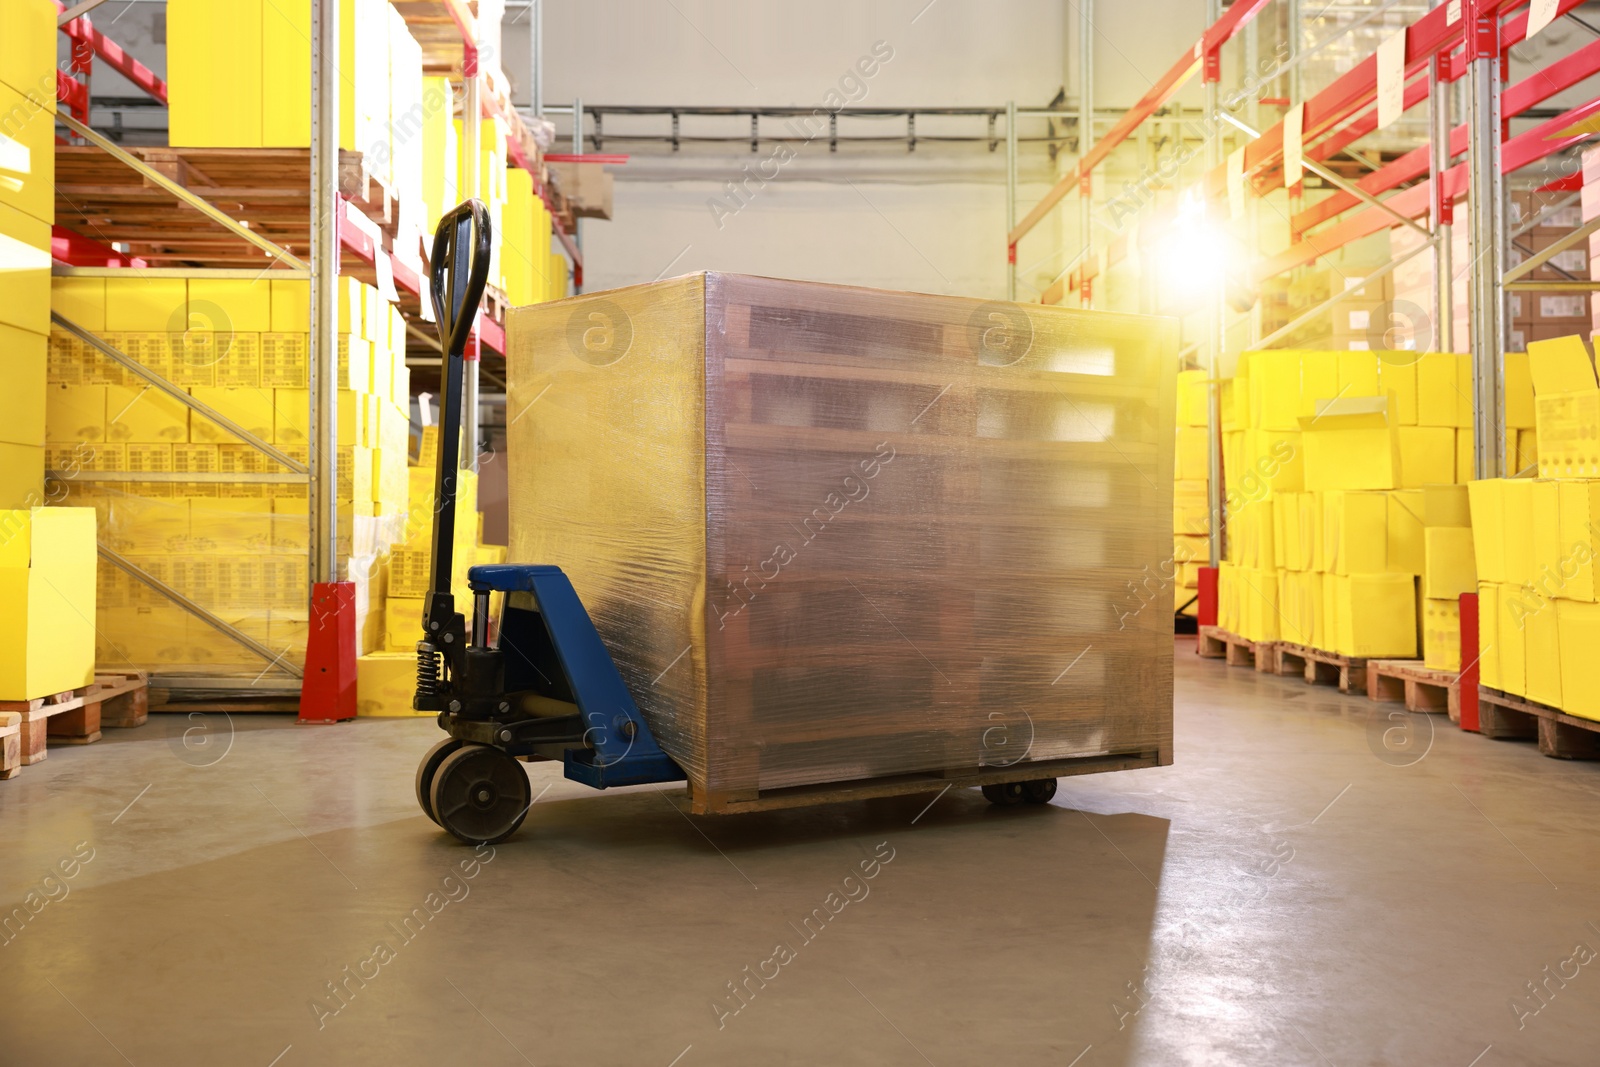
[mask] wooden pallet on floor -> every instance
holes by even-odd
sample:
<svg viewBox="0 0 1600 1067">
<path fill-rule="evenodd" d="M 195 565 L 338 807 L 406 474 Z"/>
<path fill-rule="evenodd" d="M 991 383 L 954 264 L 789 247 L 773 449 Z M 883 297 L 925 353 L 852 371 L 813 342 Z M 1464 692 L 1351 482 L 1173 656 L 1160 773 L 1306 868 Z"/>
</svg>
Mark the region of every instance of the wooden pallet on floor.
<svg viewBox="0 0 1600 1067">
<path fill-rule="evenodd" d="M 14 712 L 0 712 L 0 780 L 9 779 L 19 773 L 21 765 L 21 714 Z"/>
<path fill-rule="evenodd" d="M 1228 666 L 1250 666 L 1260 672 L 1269 672 L 1277 642 L 1258 642 L 1249 640 L 1215 626 L 1199 626 L 1196 644 L 1196 653 L 1203 658 L 1223 659 Z"/>
<path fill-rule="evenodd" d="M 1367 688 L 1367 659 L 1343 655 L 1289 642 L 1280 642 L 1275 645 L 1276 664 L 1273 672 L 1280 675 L 1302 674 L 1307 684 L 1321 684 L 1336 685 L 1341 693 L 1352 694 L 1364 693 Z"/>
<path fill-rule="evenodd" d="M 18 738 L 20 765 L 25 766 L 42 761 L 47 757 L 47 740 L 60 744 L 88 744 L 100 740 L 105 708 L 109 705 L 113 726 L 134 726 L 143 721 L 143 698 L 147 683 L 144 671 L 97 673 L 95 683 L 70 691 L 24 701 L 0 701 L 0 715 L 13 714 L 19 718 Z"/>
<path fill-rule="evenodd" d="M 1374 660 L 1367 660 L 1366 691 L 1369 698 L 1377 702 L 1403 702 L 1410 712 L 1448 713 L 1453 721 L 1459 721 L 1459 672 L 1428 668 L 1419 660 Z"/>
<path fill-rule="evenodd" d="M 1485 737 L 1499 739 L 1536 738 L 1539 751 L 1548 757 L 1568 759 L 1600 759 L 1600 722 L 1574 717 L 1552 707 L 1486 687 L 1479 686 L 1479 732 Z"/>
</svg>

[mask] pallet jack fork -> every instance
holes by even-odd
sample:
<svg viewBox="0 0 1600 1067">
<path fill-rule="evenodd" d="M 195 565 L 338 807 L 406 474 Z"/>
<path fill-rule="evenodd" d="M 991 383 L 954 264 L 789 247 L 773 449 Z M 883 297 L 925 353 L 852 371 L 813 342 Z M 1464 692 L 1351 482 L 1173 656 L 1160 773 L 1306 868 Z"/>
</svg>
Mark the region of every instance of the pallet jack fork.
<svg viewBox="0 0 1600 1067">
<path fill-rule="evenodd" d="M 497 843 L 518 829 L 532 801 L 530 783 L 518 758 L 561 760 L 567 777 L 595 788 L 683 780 L 684 772 L 660 749 L 570 580 L 557 565 L 474 565 L 466 575 L 473 598 L 471 627 L 456 609 L 451 589 L 465 350 L 486 282 L 493 238 L 488 212 L 473 198 L 446 214 L 437 228 L 430 263 L 429 289 L 444 351 L 429 585 L 417 651 L 416 710 L 438 712 L 438 725 L 449 735 L 425 755 L 416 774 L 417 797 L 424 812 L 444 829 L 467 844 Z M 502 593 L 501 619 L 491 639 L 490 596 Z"/>
</svg>

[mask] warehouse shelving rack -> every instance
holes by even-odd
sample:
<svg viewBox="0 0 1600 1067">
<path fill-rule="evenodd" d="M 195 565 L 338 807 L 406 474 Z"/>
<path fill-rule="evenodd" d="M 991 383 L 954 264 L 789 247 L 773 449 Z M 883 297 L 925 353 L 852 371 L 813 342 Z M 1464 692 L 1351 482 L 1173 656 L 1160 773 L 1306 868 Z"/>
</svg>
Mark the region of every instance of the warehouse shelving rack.
<svg viewBox="0 0 1600 1067">
<path fill-rule="evenodd" d="M 57 135 L 58 155 L 71 172 L 90 174 L 85 184 L 58 193 L 59 218 L 77 219 L 79 228 L 57 223 L 52 232 L 53 272 L 59 276 L 139 276 L 258 280 L 264 277 L 309 280 L 312 293 L 310 364 L 311 428 L 309 463 L 302 463 L 246 431 L 91 332 L 56 314 L 51 321 L 130 373 L 219 426 L 284 469 L 280 473 L 236 474 L 76 472 L 72 480 L 84 482 L 262 482 L 310 485 L 308 571 L 313 585 L 336 581 L 336 471 L 330 457 L 336 455 L 336 281 L 341 272 L 375 283 L 391 278 L 407 319 L 425 319 L 426 250 L 396 247 L 386 190 L 374 187 L 358 155 L 338 148 L 339 81 L 339 0 L 312 0 L 312 144 L 308 150 L 288 150 L 290 170 L 306 178 L 286 199 L 307 206 L 305 221 L 289 231 L 310 253 L 304 259 L 279 242 L 291 236 L 235 218 L 203 196 L 205 183 L 184 181 L 188 152 L 127 150 L 89 127 L 89 74 L 97 57 L 163 106 L 168 102 L 165 82 L 94 27 L 88 13 L 98 4 L 79 4 L 60 13 L 57 26 L 72 41 L 70 69 L 57 72 L 57 96 L 67 109 L 55 117 L 68 136 Z M 480 59 L 475 18 L 464 0 L 401 0 L 395 4 L 424 49 L 424 69 L 462 82 L 464 143 L 477 145 L 482 117 L 498 116 L 508 125 L 508 160 L 532 173 L 536 194 L 552 207 L 525 124 L 510 105 L 505 75 Z M 302 670 L 104 544 L 101 557 L 267 662 L 259 677 L 181 673 L 152 675 L 154 687 L 203 692 L 249 691 L 253 697 L 300 694 Z M 225 233 L 223 240 L 182 225 L 147 258 L 134 253 L 126 234 L 108 233 L 79 208 L 81 199 L 112 195 L 117 184 L 176 201 Z M 480 314 L 470 345 L 465 440 L 476 440 L 478 358 L 481 348 L 504 354 L 503 308 L 498 315 Z M 582 254 L 557 221 L 557 237 L 572 259 L 574 277 L 582 283 Z M 475 188 L 480 155 L 465 152 L 465 180 Z M 437 349 L 429 333 L 408 321 L 408 334 Z M 281 150 L 215 150 L 223 156 Z"/>
<path fill-rule="evenodd" d="M 1426 241 L 1264 336 L 1251 338 L 1254 347 L 1272 347 L 1415 255 L 1432 252 L 1436 287 L 1431 310 L 1448 342 L 1453 303 L 1450 243 L 1456 202 L 1466 197 L 1474 258 L 1466 267 L 1470 292 L 1476 477 L 1487 478 L 1503 474 L 1505 295 L 1514 292 L 1600 291 L 1600 280 L 1531 280 L 1532 271 L 1600 230 L 1600 219 L 1584 225 L 1507 270 L 1510 243 L 1577 198 L 1578 175 L 1563 175 L 1540 186 L 1540 193 L 1572 193 L 1510 231 L 1505 210 L 1505 176 L 1591 139 L 1600 129 L 1600 98 L 1581 104 L 1512 137 L 1508 122 L 1600 71 L 1600 39 L 1584 45 L 1513 85 L 1505 85 L 1509 48 L 1526 39 L 1530 15 L 1520 0 L 1447 0 L 1406 26 L 1404 107 L 1428 102 L 1428 142 L 1350 181 L 1333 171 L 1334 158 L 1377 128 L 1377 56 L 1369 56 L 1310 98 L 1299 97 L 1299 66 L 1309 53 L 1293 51 L 1280 67 L 1256 81 L 1263 86 L 1288 75 L 1290 97 L 1257 101 L 1300 111 L 1304 167 L 1336 191 L 1302 211 L 1292 199 L 1291 246 L 1254 266 L 1256 283 L 1314 261 L 1371 234 L 1403 225 L 1422 232 Z M 1135 231 L 1095 249 L 1088 218 L 1094 173 L 1142 124 L 1172 119 L 1171 99 L 1197 73 L 1203 73 L 1210 131 L 1202 196 L 1209 203 L 1228 203 L 1230 176 L 1222 161 L 1222 126 L 1243 136 L 1242 185 L 1257 198 L 1284 187 L 1285 119 L 1261 131 L 1221 108 L 1222 51 L 1267 5 L 1266 0 L 1237 0 L 1224 14 L 1213 0 L 1211 25 L 1109 132 L 1099 139 L 1020 221 L 1015 219 L 1015 151 L 1008 152 L 1008 265 L 1014 298 L 1018 245 L 1072 192 L 1079 194 L 1081 247 L 1039 300 L 1057 304 L 1074 292 L 1083 306 L 1092 306 L 1095 277 L 1134 252 L 1139 233 L 1156 231 L 1172 209 L 1151 212 Z M 1210 410 L 1211 565 L 1221 559 L 1222 515 L 1218 388 L 1212 384 Z M 1208 363 L 1214 381 L 1223 356 L 1226 314 L 1220 296 L 1210 318 Z M 1465 82 L 1466 121 L 1451 125 L 1449 88 Z M 1299 0 L 1284 0 L 1291 29 L 1298 36 L 1301 14 Z M 1555 0 L 1555 19 L 1580 6 L 1583 0 Z M 1092 8 L 1081 5 L 1088 38 Z M 1080 104 L 1089 100 L 1087 85 L 1079 85 Z"/>
</svg>

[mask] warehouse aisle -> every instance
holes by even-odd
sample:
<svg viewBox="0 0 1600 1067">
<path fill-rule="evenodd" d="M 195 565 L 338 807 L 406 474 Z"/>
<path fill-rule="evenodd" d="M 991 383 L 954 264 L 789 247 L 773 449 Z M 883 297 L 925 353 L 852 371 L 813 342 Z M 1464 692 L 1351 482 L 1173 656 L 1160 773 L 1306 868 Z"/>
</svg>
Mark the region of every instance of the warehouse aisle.
<svg viewBox="0 0 1600 1067">
<path fill-rule="evenodd" d="M 533 767 L 538 800 L 520 836 L 477 857 L 427 824 L 411 797 L 413 765 L 436 731 L 430 721 L 361 721 L 334 728 L 158 716 L 91 749 L 65 748 L 0 789 L 0 821 L 8 837 L 0 900 L 11 919 L 0 954 L 0 1023 L 6 1063 L 260 1064 L 439 1063 L 745 1064 L 750 1062 L 991 1064 L 1021 1057 L 1052 1063 L 1590 1064 L 1600 1029 L 1600 975 L 1588 975 L 1600 937 L 1600 858 L 1582 843 L 1600 819 L 1600 766 L 1544 760 L 1529 743 L 1491 742 L 1435 722 L 1436 736 L 1398 757 L 1382 743 L 1389 723 L 1365 700 L 1195 659 L 1179 641 L 1176 766 L 1064 781 L 1053 807 L 999 812 L 971 792 L 692 822 L 654 788 L 600 796 Z"/>
</svg>

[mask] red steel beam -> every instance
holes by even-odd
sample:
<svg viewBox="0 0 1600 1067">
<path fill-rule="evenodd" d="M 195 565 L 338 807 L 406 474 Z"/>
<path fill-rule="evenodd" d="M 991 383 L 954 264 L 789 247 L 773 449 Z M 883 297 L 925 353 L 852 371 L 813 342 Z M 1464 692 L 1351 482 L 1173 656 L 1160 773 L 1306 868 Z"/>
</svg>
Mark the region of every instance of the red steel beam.
<svg viewBox="0 0 1600 1067">
<path fill-rule="evenodd" d="M 1596 40 L 1513 86 L 1507 87 L 1501 99 L 1504 117 L 1515 117 L 1562 91 L 1600 72 L 1600 40 Z M 1374 196 L 1427 173 L 1429 147 L 1425 144 L 1357 181 L 1358 186 Z M 1301 233 L 1361 203 L 1357 197 L 1339 190 L 1291 219 L 1292 232 Z M 1468 127 L 1463 123 L 1452 130 L 1449 149 L 1452 158 L 1466 151 Z M 1408 91 L 1407 104 L 1412 104 Z"/>
<path fill-rule="evenodd" d="M 1368 208 L 1315 235 L 1310 236 L 1262 262 L 1255 271 L 1258 281 L 1312 261 L 1353 241 L 1394 226 L 1393 217 L 1381 209 Z M 1596 99 L 1510 139 L 1503 144 L 1501 165 L 1502 173 L 1508 174 L 1588 139 L 1588 134 L 1556 136 L 1560 131 L 1600 113 L 1600 99 Z M 1410 219 L 1427 216 L 1430 207 L 1431 181 L 1423 181 L 1384 200 L 1386 206 Z M 1468 182 L 1467 163 L 1460 163 L 1444 172 L 1444 193 L 1453 202 L 1467 193 Z"/>
<path fill-rule="evenodd" d="M 109 66 L 121 74 L 141 90 L 164 105 L 168 103 L 166 83 L 159 76 L 124 51 L 121 47 L 94 28 L 89 17 L 82 16 L 61 27 L 61 31 L 74 41 L 86 45 Z M 62 6 L 57 3 L 58 14 Z"/>
<path fill-rule="evenodd" d="M 1144 121 L 1165 105 L 1221 46 L 1235 35 L 1270 0 L 1237 0 L 1219 20 L 1205 31 L 1202 36 L 1145 94 L 1113 127 L 1106 135 L 1083 155 L 1072 172 L 1060 179 L 1008 235 L 1008 244 L 1013 250 L 1020 239 L 1033 229 L 1079 182 L 1083 175 L 1089 174 Z"/>
</svg>

